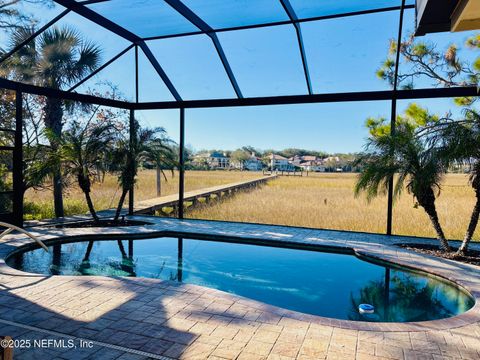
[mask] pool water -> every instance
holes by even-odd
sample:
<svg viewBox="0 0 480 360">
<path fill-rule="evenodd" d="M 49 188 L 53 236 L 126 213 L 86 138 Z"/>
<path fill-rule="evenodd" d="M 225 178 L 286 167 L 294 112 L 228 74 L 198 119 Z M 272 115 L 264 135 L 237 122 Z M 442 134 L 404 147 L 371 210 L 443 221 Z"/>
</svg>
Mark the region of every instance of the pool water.
<svg viewBox="0 0 480 360">
<path fill-rule="evenodd" d="M 201 285 L 217 289 L 288 309 L 332 318 L 378 322 L 406 322 L 430 320 L 449 317 L 465 312 L 473 306 L 474 300 L 467 294 L 451 284 L 424 274 L 394 267 L 388 267 L 364 261 L 352 255 L 336 253 L 201 240 L 170 238 L 166 237 L 153 239 L 114 241 L 84 241 L 50 246 L 47 254 L 42 248 L 17 254 L 7 259 L 9 266 L 28 272 L 55 275 L 94 275 L 147 277 Z M 375 308 L 374 314 L 359 314 L 359 304 L 372 304 Z"/>
</svg>

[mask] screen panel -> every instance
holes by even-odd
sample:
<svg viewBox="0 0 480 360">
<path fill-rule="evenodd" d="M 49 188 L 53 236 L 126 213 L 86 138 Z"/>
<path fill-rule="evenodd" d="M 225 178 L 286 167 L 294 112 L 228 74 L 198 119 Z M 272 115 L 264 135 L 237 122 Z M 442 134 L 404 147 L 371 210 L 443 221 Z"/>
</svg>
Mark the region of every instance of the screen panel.
<svg viewBox="0 0 480 360">
<path fill-rule="evenodd" d="M 460 240 L 464 237 L 475 203 L 475 192 L 470 181 L 473 162 L 464 161 L 457 160 L 451 163 L 444 173 L 440 175 L 439 188 L 435 187 L 435 205 L 441 225 L 447 239 Z M 408 179 L 402 194 L 395 200 L 393 210 L 393 233 L 397 235 L 436 237 L 432 223 L 426 212 L 412 192 L 407 190 Z M 430 115 L 436 116 L 440 119 L 451 119 L 457 121 L 465 121 L 465 109 L 473 109 L 470 107 L 458 106 L 453 99 L 419 99 L 399 101 L 398 106 L 399 116 L 406 117 L 406 112 L 412 105 L 418 108 L 426 110 Z M 480 239 L 478 227 L 473 239 Z M 425 144 L 425 149 L 429 149 L 429 144 Z M 423 131 L 424 137 L 428 133 Z M 437 131 L 437 135 L 442 134 Z"/>
<path fill-rule="evenodd" d="M 278 0 L 258 0 L 254 1 L 244 0 L 184 0 L 183 2 L 203 20 L 211 27 L 215 29 L 241 26 L 257 24 L 262 24 L 280 21 L 284 21 L 289 19 Z"/>
<path fill-rule="evenodd" d="M 192 24 L 164 1 L 150 0 L 114 0 L 100 2 L 88 5 L 88 7 L 105 17 L 141 37 L 145 37 L 167 35 L 196 31 L 200 30 Z"/>
<path fill-rule="evenodd" d="M 135 52 L 134 47 L 127 51 L 127 52 L 94 75 L 73 90 L 82 94 L 93 94 L 99 97 L 115 99 L 120 99 L 132 102 L 135 102 L 135 91 L 136 87 L 135 72 Z"/>
<path fill-rule="evenodd" d="M 40 96 L 29 95 L 24 97 L 24 122 L 25 126 L 24 137 L 24 154 L 26 190 L 24 200 L 24 220 L 52 219 L 56 216 L 54 201 L 54 173 L 59 165 L 60 175 L 58 182 L 62 184 L 61 189 L 63 200 L 64 216 L 81 215 L 90 215 L 86 194 L 91 198 L 93 206 L 99 217 L 106 216 L 102 211 L 116 208 L 121 194 L 121 188 L 118 178 L 121 170 L 119 166 L 125 162 L 124 154 L 128 146 L 128 131 L 129 115 L 128 111 L 108 107 L 70 102 L 60 102 L 64 113 L 61 117 L 62 124 L 60 141 L 58 135 L 45 136 L 53 130 L 46 131 L 46 120 L 54 118 L 45 116 L 49 100 Z M 86 170 L 91 186 L 81 187 L 78 174 L 80 168 Z M 124 204 L 124 210 L 128 205 L 128 197 Z M 30 135 L 26 137 L 26 130 Z"/>
<path fill-rule="evenodd" d="M 22 166 L 22 164 L 14 164 L 15 138 L 16 98 L 15 92 L 2 89 L 0 92 L 0 163 L 0 219 L 7 222 L 13 222 L 13 192 L 14 190 L 13 177 L 14 166 Z"/>
<path fill-rule="evenodd" d="M 400 6 L 401 4 L 401 0 L 369 0 L 365 1 L 349 0 L 324 0 L 320 1 L 302 0 L 290 0 L 292 6 L 299 17 L 302 18 L 314 17 L 330 15 L 375 9 L 387 7 Z"/>
<path fill-rule="evenodd" d="M 191 196 L 193 190 L 206 193 L 197 199 L 188 200 L 185 216 L 189 218 L 285 225 L 384 233 L 386 228 L 387 200 L 383 194 L 368 204 L 364 195 L 355 197 L 354 192 L 358 169 L 353 166 L 357 153 L 362 151 L 368 131 L 364 123 L 369 116 L 388 116 L 390 109 L 390 101 L 376 102 L 294 105 L 215 109 L 194 109 L 186 111 L 186 141 L 190 150 L 185 182 L 186 197 Z M 269 175 L 279 175 L 266 183 L 253 186 L 238 184 L 264 178 Z M 230 190 L 231 184 L 237 184 Z"/>
<path fill-rule="evenodd" d="M 148 159 L 142 162 L 138 175 L 134 193 L 135 197 L 135 209 L 139 209 L 142 213 L 153 214 L 164 217 L 178 216 L 179 180 L 178 162 L 179 160 L 179 126 L 180 122 L 178 110 L 149 110 L 147 111 L 136 111 L 135 115 L 140 124 L 142 130 L 155 129 L 155 138 L 160 140 L 161 148 L 157 152 L 157 156 L 153 159 Z"/>
<path fill-rule="evenodd" d="M 48 23 L 63 12 L 66 8 L 53 2 L 40 2 L 22 0 L 18 1 L 10 1 L 2 5 L 2 18 L 0 24 L 0 44 L 3 50 L 10 48 L 12 44 L 11 35 L 23 27 L 28 27 L 33 28 L 34 31 L 39 29 Z"/>
<path fill-rule="evenodd" d="M 302 23 L 301 25 L 304 42 L 314 93 L 321 93 L 361 91 L 386 90 L 390 88 L 390 84 L 376 76 L 376 72 L 388 55 L 390 40 L 398 35 L 399 11 L 392 11 L 383 13 L 371 14 Z M 376 31 L 379 27 L 383 31 Z"/>
<path fill-rule="evenodd" d="M 145 55 L 142 50 L 139 49 L 138 54 L 139 98 L 139 102 L 164 101 L 174 101 L 174 98 L 161 78 Z"/>
<path fill-rule="evenodd" d="M 148 45 L 184 100 L 201 99 L 226 98 L 235 97 L 235 94 L 219 57 L 210 38 L 205 35 L 195 35 L 186 37 L 148 41 Z"/>
<path fill-rule="evenodd" d="M 303 94 L 308 93 L 296 36 L 295 29 L 290 25 L 228 32 L 217 34 L 223 46 L 228 60 L 236 77 L 240 87 L 245 97 Z"/>
</svg>

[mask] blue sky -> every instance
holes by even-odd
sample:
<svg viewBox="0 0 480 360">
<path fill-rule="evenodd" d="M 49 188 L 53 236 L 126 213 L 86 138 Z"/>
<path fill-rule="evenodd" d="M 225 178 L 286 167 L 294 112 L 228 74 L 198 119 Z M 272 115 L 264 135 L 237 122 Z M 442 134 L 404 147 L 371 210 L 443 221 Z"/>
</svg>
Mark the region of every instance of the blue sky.
<svg viewBox="0 0 480 360">
<path fill-rule="evenodd" d="M 186 143 L 195 149 L 211 148 L 234 149 L 243 145 L 251 145 L 262 149 L 296 147 L 333 152 L 353 152 L 361 150 L 367 134 L 363 124 L 367 116 L 389 116 L 390 102 L 374 102 L 300 105 L 186 110 Z M 388 89 L 388 84 L 376 78 L 375 71 L 386 56 L 389 40 L 396 37 L 398 26 L 398 11 L 307 23 L 301 24 L 314 92 L 318 93 Z M 276 27 L 219 33 L 219 38 L 245 97 L 276 95 L 303 94 L 307 91 L 293 26 Z M 234 97 L 234 93 L 210 40 L 204 34 L 188 37 L 152 41 L 148 44 L 183 98 L 188 99 Z M 183 18 L 172 15 L 163 2 L 155 1 L 157 7 L 148 11 L 134 4 L 149 0 L 136 1 L 118 0 L 114 3 L 120 10 L 114 12 L 108 3 L 100 3 L 93 8 L 117 21 L 136 33 L 147 36 L 156 31 L 169 32 L 195 30 Z M 253 2 L 229 0 L 203 2 L 188 0 L 186 4 L 197 10 L 212 26 L 241 25 L 255 14 L 259 19 L 282 20 L 284 15 L 271 0 L 257 0 L 255 12 L 247 6 L 232 8 L 238 16 L 229 17 L 224 10 L 221 17 L 212 15 L 212 9 L 204 5 L 249 4 Z M 128 46 L 128 42 L 71 12 L 59 24 L 73 25 L 86 37 L 102 45 L 105 62 Z M 97 82 L 108 79 L 115 83 L 127 98 L 132 99 L 134 88 L 134 55 L 131 51 L 79 89 L 98 88 Z M 140 101 L 173 100 L 142 53 L 139 61 L 140 79 Z M 164 126 L 174 140 L 178 140 L 178 110 L 142 111 L 138 115 L 142 122 L 151 126 Z M 461 45 L 470 33 L 430 35 L 424 39 L 435 41 L 442 50 L 452 42 Z M 442 114 L 453 107 L 451 99 L 423 100 L 417 102 L 434 111 Z M 321 3 L 308 0 L 292 0 L 305 17 Z M 63 10 L 57 5 L 54 9 L 31 9 L 35 15 L 45 21 Z M 405 18 L 405 35 L 414 28 L 414 10 L 407 10 Z M 323 14 L 333 8 L 339 2 L 326 1 Z M 379 5 L 394 5 L 398 0 L 381 0 Z M 350 6 L 358 6 L 358 1 L 342 0 Z M 400 111 L 409 104 L 403 101 L 399 105 Z"/>
</svg>

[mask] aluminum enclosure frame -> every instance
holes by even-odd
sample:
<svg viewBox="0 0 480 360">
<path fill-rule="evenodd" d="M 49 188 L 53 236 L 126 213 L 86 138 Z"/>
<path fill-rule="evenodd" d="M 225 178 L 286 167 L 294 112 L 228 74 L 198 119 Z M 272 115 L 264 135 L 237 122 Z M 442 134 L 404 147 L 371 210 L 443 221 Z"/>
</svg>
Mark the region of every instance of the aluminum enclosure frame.
<svg viewBox="0 0 480 360">
<path fill-rule="evenodd" d="M 208 108 L 299 104 L 366 101 L 391 101 L 391 131 L 395 132 L 396 106 L 397 100 L 410 99 L 446 98 L 468 96 L 480 96 L 479 88 L 472 86 L 449 88 L 434 88 L 403 90 L 397 89 L 399 50 L 396 55 L 395 79 L 393 89 L 384 91 L 350 92 L 315 94 L 312 89 L 300 26 L 302 22 L 314 21 L 391 11 L 399 11 L 400 17 L 397 41 L 402 40 L 403 16 L 405 10 L 415 8 L 402 1 L 400 6 L 351 12 L 308 18 L 299 18 L 287 0 L 279 0 L 288 16 L 289 20 L 262 24 L 213 29 L 179 0 L 165 0 L 189 21 L 200 29 L 198 31 L 186 33 L 142 38 L 87 8 L 86 4 L 105 0 L 77 2 L 72 0 L 55 0 L 67 9 L 47 24 L 52 25 L 66 14 L 72 11 L 88 19 L 130 41 L 130 45 L 91 74 L 67 91 L 41 87 L 0 78 L 0 88 L 16 91 L 16 120 L 13 175 L 13 213 L 8 219 L 19 226 L 23 226 L 22 124 L 22 94 L 24 93 L 130 110 L 130 130 L 134 129 L 133 122 L 136 111 L 144 110 L 179 109 L 179 126 L 180 130 L 179 153 L 179 193 L 178 218 L 184 218 L 184 199 L 185 159 L 185 110 L 195 108 Z M 296 32 L 299 52 L 302 62 L 306 85 L 306 93 L 298 95 L 255 97 L 244 97 L 216 34 L 220 32 L 241 30 L 272 26 L 289 25 L 293 26 Z M 173 84 L 147 45 L 147 41 L 168 38 L 194 35 L 203 34 L 210 37 L 237 97 L 228 99 L 183 100 Z M 131 102 L 77 93 L 74 90 L 132 48 L 135 48 L 135 101 Z M 176 101 L 146 102 L 139 102 L 138 67 L 138 50 L 142 50 Z M 393 209 L 393 181 L 390 181 L 387 204 L 387 223 L 386 234 L 392 235 Z M 134 206 L 133 188 L 129 195 L 129 213 L 133 214 Z M 0 63 L 19 50 L 20 46 L 7 53 Z M 36 37 L 49 26 L 43 26 L 35 35 Z M 131 131 L 130 139 L 135 135 Z"/>
</svg>

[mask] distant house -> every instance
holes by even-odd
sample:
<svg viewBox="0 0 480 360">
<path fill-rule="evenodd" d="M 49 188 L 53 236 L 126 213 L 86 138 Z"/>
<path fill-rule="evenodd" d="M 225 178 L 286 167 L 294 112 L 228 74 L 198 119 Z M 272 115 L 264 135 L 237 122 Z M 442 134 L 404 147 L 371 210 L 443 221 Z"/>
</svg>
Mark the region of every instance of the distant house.
<svg viewBox="0 0 480 360">
<path fill-rule="evenodd" d="M 315 162 L 320 160 L 320 158 L 316 156 L 310 155 L 303 155 L 305 156 L 301 156 L 301 160 L 304 161 L 308 161 Z"/>
<path fill-rule="evenodd" d="M 230 160 L 228 156 L 224 153 L 216 152 L 212 152 L 207 160 L 208 166 L 214 169 L 225 169 L 229 168 L 230 164 Z"/>
<path fill-rule="evenodd" d="M 315 163 L 320 161 L 322 160 L 318 157 L 313 155 L 296 155 L 288 159 L 290 163 L 294 165 L 294 166 L 301 167 L 301 164 L 310 163 L 308 164 Z"/>
<path fill-rule="evenodd" d="M 301 166 L 299 165 L 303 162 L 302 157 L 303 156 L 296 155 L 295 156 L 288 158 L 289 163 L 290 163 L 296 167 Z"/>
<path fill-rule="evenodd" d="M 312 160 L 310 161 L 306 161 L 301 163 L 299 166 L 302 170 L 312 172 L 324 172 L 326 171 L 326 167 L 325 166 L 321 160 L 317 160 L 313 161 Z"/>
<path fill-rule="evenodd" d="M 245 161 L 243 165 L 243 167 L 245 170 L 254 171 L 258 171 L 262 170 L 263 166 L 263 164 L 260 158 L 256 157 L 255 153 L 252 153 L 250 158 Z"/>
<path fill-rule="evenodd" d="M 323 160 L 319 157 L 314 155 L 296 155 L 289 158 L 289 162 L 295 167 L 300 168 L 304 171 L 317 172 L 326 172 L 326 167 Z"/>
<path fill-rule="evenodd" d="M 228 169 L 230 166 L 230 159 L 226 154 L 218 152 L 212 152 L 210 153 L 203 153 L 197 154 L 194 158 L 193 163 L 198 166 L 206 166 L 211 169 Z"/>
<path fill-rule="evenodd" d="M 267 157 L 269 161 L 269 165 L 271 170 L 274 171 L 294 171 L 295 167 L 291 162 L 290 164 L 289 159 L 288 159 L 282 156 L 275 154 L 271 154 L 267 156 Z"/>
<path fill-rule="evenodd" d="M 263 163 L 261 159 L 256 156 L 254 152 L 253 151 L 248 159 L 242 160 L 237 159 L 237 160 L 230 159 L 230 168 L 234 169 L 252 171 L 259 171 L 263 169 Z"/>
</svg>

